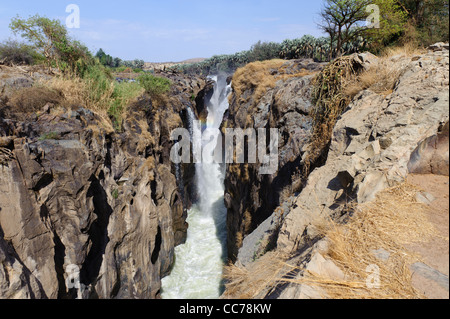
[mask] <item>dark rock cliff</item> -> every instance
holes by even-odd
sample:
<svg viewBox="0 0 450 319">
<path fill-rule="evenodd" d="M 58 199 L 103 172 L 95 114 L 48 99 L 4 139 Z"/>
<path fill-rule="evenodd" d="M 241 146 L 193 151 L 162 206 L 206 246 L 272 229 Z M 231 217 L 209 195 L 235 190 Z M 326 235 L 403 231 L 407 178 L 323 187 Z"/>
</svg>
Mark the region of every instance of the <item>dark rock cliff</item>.
<svg viewBox="0 0 450 319">
<path fill-rule="evenodd" d="M 185 242 L 187 227 L 185 220 L 190 201 L 184 190 L 189 180 L 183 185 L 177 185 L 176 169 L 170 160 L 170 131 L 183 125 L 183 111 L 195 103 L 190 97 L 204 89 L 204 79 L 182 77 L 176 74 L 164 74 L 174 82 L 168 101 L 156 107 L 149 98 L 143 97 L 129 107 L 121 134 L 108 128 L 104 119 L 81 105 L 69 109 L 52 104 L 31 112 L 18 112 L 9 106 L 5 97 L 0 112 L 0 264 L 0 298 L 71 298 L 75 297 L 94 298 L 158 298 L 160 293 L 160 279 L 168 273 L 174 258 L 174 246 Z M 81 289 L 70 289 L 74 277 L 79 277 Z M 193 175 L 189 166 L 181 168 L 183 176 Z M 33 78 L 23 74 L 27 86 L 34 82 Z"/>
</svg>

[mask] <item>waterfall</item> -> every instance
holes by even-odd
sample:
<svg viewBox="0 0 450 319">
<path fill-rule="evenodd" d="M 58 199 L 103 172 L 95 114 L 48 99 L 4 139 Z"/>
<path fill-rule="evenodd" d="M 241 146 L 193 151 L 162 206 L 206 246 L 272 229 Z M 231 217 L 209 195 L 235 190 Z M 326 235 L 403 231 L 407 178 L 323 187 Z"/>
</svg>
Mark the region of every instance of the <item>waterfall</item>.
<svg viewBox="0 0 450 319">
<path fill-rule="evenodd" d="M 224 203 L 224 168 L 218 163 L 214 161 L 210 163 L 196 163 L 196 183 L 199 200 L 188 213 L 187 221 L 189 225 L 186 243 L 175 248 L 175 263 L 170 275 L 162 279 L 162 299 L 214 299 L 220 297 L 222 286 L 222 273 L 226 255 L 226 216 L 227 212 Z M 208 112 L 208 117 L 202 130 L 220 128 L 224 114 L 228 107 L 228 96 L 231 91 L 231 85 L 227 85 L 225 77 L 215 76 L 210 78 L 215 81 L 214 92 L 207 106 Z M 218 139 L 205 141 L 199 136 L 202 128 L 194 129 L 197 124 L 193 111 L 189 109 L 190 123 L 190 128 L 194 152 L 198 146 L 202 146 L 212 141 L 216 143 L 216 148 L 223 145 L 217 145 Z"/>
</svg>

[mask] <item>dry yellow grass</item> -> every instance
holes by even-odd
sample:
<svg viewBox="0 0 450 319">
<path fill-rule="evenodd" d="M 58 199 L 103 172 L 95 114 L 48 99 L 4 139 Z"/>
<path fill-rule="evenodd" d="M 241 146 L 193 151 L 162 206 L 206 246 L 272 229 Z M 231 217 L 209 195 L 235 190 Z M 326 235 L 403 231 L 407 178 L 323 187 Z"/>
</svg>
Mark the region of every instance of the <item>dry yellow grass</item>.
<svg viewBox="0 0 450 319">
<path fill-rule="evenodd" d="M 299 266 L 289 264 L 288 258 L 273 252 L 267 254 L 247 267 L 236 265 L 230 265 L 225 269 L 226 289 L 223 298 L 259 298 L 264 297 L 264 293 L 281 283 L 306 284 L 316 289 L 324 298 L 339 299 L 405 299 L 424 298 L 421 294 L 414 289 L 411 280 L 412 275 L 408 266 L 419 260 L 418 256 L 410 252 L 405 248 L 406 244 L 426 241 L 435 234 L 435 230 L 425 213 L 426 206 L 416 201 L 415 196 L 419 190 L 406 182 L 398 186 L 385 190 L 378 195 L 375 201 L 357 206 L 354 214 L 346 224 L 338 224 L 330 220 L 317 219 L 315 225 L 327 240 L 329 244 L 329 250 L 325 257 L 333 261 L 345 274 L 345 280 L 337 280 L 333 278 L 327 278 L 313 273 L 305 272 L 301 278 L 289 276 L 289 271 L 295 270 L 300 271 Z M 380 282 L 380 288 L 369 288 L 366 281 L 369 275 L 367 268 L 374 265 L 379 268 Z M 382 249 L 389 253 L 389 258 L 385 260 L 379 259 L 374 252 Z"/>
<path fill-rule="evenodd" d="M 101 118 L 108 128 L 112 128 L 113 126 L 108 113 L 115 99 L 120 99 L 121 104 L 124 106 L 120 117 L 125 118 L 128 106 L 139 96 L 145 92 L 142 88 L 138 91 L 131 94 L 124 94 L 119 97 L 115 97 L 114 93 L 116 89 L 115 87 L 116 83 L 112 81 L 108 88 L 106 90 L 93 92 L 92 88 L 93 84 L 92 80 L 83 80 L 79 78 L 58 76 L 59 77 L 54 77 L 49 80 L 42 80 L 37 82 L 36 86 L 46 88 L 55 91 L 60 92 L 64 99 L 63 106 L 70 107 L 74 106 L 78 107 L 81 106 L 89 109 L 95 112 Z M 100 92 L 102 95 L 93 97 L 94 92 L 96 94 Z M 126 91 L 126 88 L 121 89 Z"/>
<path fill-rule="evenodd" d="M 138 153 L 143 154 L 148 146 L 151 145 L 155 145 L 155 140 L 151 133 L 149 132 L 149 128 L 148 123 L 144 120 L 142 119 L 138 121 L 138 124 L 142 132 L 139 139 L 138 144 L 136 149 Z"/>
<path fill-rule="evenodd" d="M 369 89 L 378 94 L 386 95 L 391 94 L 404 69 L 410 58 L 423 54 L 425 51 L 412 45 L 407 44 L 403 46 L 391 48 L 386 48 L 380 55 L 377 64 L 362 72 L 353 78 L 347 79 L 344 84 L 344 93 L 348 96 L 353 97 L 361 91 L 367 89 Z"/>
<path fill-rule="evenodd" d="M 286 61 L 278 59 L 259 62 L 261 61 L 250 63 L 243 67 L 238 69 L 233 76 L 232 84 L 234 92 L 239 99 L 239 103 L 247 103 L 250 97 L 243 97 L 243 93 L 247 90 L 253 89 L 253 95 L 251 96 L 254 102 L 259 100 L 266 92 L 270 88 L 275 88 L 276 80 L 271 70 L 278 70 Z"/>
<path fill-rule="evenodd" d="M 34 112 L 39 111 L 48 103 L 58 105 L 63 99 L 61 91 L 47 88 L 45 87 L 29 87 L 27 88 L 22 88 L 15 91 L 12 95 L 8 103 L 10 104 L 15 111 L 28 113 L 29 112 Z"/>
<path fill-rule="evenodd" d="M 411 280 L 412 275 L 408 266 L 417 261 L 418 257 L 407 250 L 404 245 L 409 243 L 426 241 L 435 233 L 435 229 L 425 214 L 425 206 L 415 200 L 415 195 L 419 190 L 413 186 L 405 183 L 398 186 L 385 190 L 378 195 L 375 201 L 358 206 L 356 212 L 348 224 L 340 225 L 330 222 L 322 224 L 322 230 L 330 245 L 328 257 L 345 272 L 346 280 L 337 281 L 310 273 L 306 274 L 302 279 L 293 279 L 287 281 L 295 283 L 319 287 L 326 298 L 341 299 L 400 299 L 423 298 L 421 294 L 414 289 Z M 380 288 L 369 288 L 366 282 L 369 275 L 368 267 L 379 267 Z M 389 260 L 379 260 L 374 252 L 381 249 L 389 253 Z"/>
<path fill-rule="evenodd" d="M 226 280 L 226 289 L 222 297 L 225 299 L 255 299 L 259 297 L 261 293 L 275 286 L 278 282 L 278 278 L 284 275 L 286 255 L 284 256 L 274 252 L 269 252 L 248 267 L 245 267 L 241 265 L 228 265 L 224 270 L 224 276 Z"/>
<path fill-rule="evenodd" d="M 344 84 L 344 94 L 350 97 L 353 97 L 363 90 L 368 89 L 378 94 L 387 95 L 392 93 L 395 85 L 404 70 L 401 65 L 389 59 L 380 59 L 376 65 L 356 76 Z"/>
<path fill-rule="evenodd" d="M 93 103 L 89 96 L 89 90 L 88 86 L 86 82 L 78 78 L 53 77 L 49 80 L 43 80 L 37 83 L 39 86 L 48 87 L 59 91 L 63 93 L 64 98 L 72 104 L 79 104 L 87 107 L 92 110 L 98 111 L 108 109 L 102 104 L 106 102 L 106 93 L 104 98 L 102 98 L 100 103 Z M 112 87 L 109 96 L 113 89 Z"/>
<path fill-rule="evenodd" d="M 397 56 L 404 57 L 411 57 L 424 54 L 427 53 L 427 50 L 418 46 L 413 43 L 409 42 L 401 46 L 392 47 L 388 47 L 383 50 L 380 55 L 381 57 L 386 58 Z"/>
</svg>

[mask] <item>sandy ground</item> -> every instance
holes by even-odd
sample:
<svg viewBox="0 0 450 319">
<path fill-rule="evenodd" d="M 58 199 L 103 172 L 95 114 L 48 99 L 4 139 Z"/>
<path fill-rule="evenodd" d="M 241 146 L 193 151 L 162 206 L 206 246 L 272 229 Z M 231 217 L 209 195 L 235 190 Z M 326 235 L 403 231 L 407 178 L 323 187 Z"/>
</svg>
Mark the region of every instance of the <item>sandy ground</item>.
<svg viewBox="0 0 450 319">
<path fill-rule="evenodd" d="M 448 284 L 449 270 L 449 176 L 425 175 L 409 175 L 408 182 L 417 186 L 434 197 L 434 199 L 428 206 L 427 214 L 431 223 L 435 226 L 436 232 L 432 239 L 427 242 L 407 246 L 407 248 L 413 252 L 418 253 L 422 258 L 422 262 L 412 266 L 413 276 L 412 280 L 414 287 L 430 299 L 449 299 L 449 288 Z"/>
</svg>

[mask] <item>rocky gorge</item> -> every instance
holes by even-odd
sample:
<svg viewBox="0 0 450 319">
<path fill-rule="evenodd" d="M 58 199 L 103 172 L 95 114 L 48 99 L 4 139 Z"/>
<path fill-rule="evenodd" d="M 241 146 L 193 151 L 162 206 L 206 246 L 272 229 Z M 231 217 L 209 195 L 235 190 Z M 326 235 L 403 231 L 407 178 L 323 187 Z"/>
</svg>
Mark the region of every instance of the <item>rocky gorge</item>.
<svg viewBox="0 0 450 319">
<path fill-rule="evenodd" d="M 160 278 L 168 273 L 173 262 L 173 251 L 175 246 L 185 241 L 187 228 L 186 213 L 190 200 L 182 185 L 177 185 L 176 169 L 170 160 L 170 131 L 183 125 L 182 113 L 192 104 L 191 95 L 199 92 L 205 84 L 202 79 L 172 77 L 173 84 L 171 97 L 166 106 L 156 107 L 149 98 L 143 97 L 131 105 L 127 116 L 124 120 L 122 133 L 115 132 L 104 118 L 78 104 L 67 108 L 55 101 L 39 104 L 37 108 L 17 110 L 10 104 L 16 90 L 31 88 L 41 75 L 15 71 L 5 65 L 2 69 L 2 106 L 0 120 L 1 173 L 0 212 L 0 258 L 2 265 L 0 272 L 0 296 L 7 298 L 157 298 L 160 293 Z M 189 168 L 181 168 L 186 182 L 189 186 Z M 71 286 L 70 278 L 80 278 L 79 286 Z"/>
<path fill-rule="evenodd" d="M 173 164 L 170 159 L 172 129 L 189 126 L 188 108 L 201 120 L 207 117 L 207 102 L 213 94 L 213 84 L 206 78 L 170 72 L 159 72 L 173 82 L 167 101 L 159 101 L 143 96 L 130 105 L 120 131 L 115 131 L 106 119 L 82 105 L 68 105 L 62 102 L 64 97 L 56 96 L 33 107 L 17 107 L 16 92 L 34 87 L 40 78 L 47 77 L 46 73 L 0 66 L 0 263 L 0 298 L 52 298 L 149 299 L 161 297 L 161 278 L 169 275 L 174 262 L 174 248 L 185 242 L 188 228 L 186 211 L 197 201 L 194 164 Z M 324 242 L 316 224 L 317 216 L 328 216 L 343 222 L 350 216 L 347 202 L 365 203 L 373 200 L 378 192 L 402 182 L 411 173 L 448 175 L 449 50 L 447 44 L 439 44 L 420 54 L 390 56 L 390 60 L 401 69 L 392 91 L 380 93 L 366 88 L 357 93 L 334 126 L 331 139 L 305 175 L 305 159 L 311 151 L 314 125 L 312 93 L 315 77 L 328 65 L 308 59 L 284 61 L 280 60 L 246 66 L 229 78 L 233 89 L 221 128 L 277 128 L 279 132 L 279 170 L 270 176 L 258 174 L 259 163 L 226 165 L 224 202 L 227 209 L 227 249 L 229 262 L 248 270 L 269 252 L 281 254 L 301 269 L 290 276 L 300 279 L 306 270 L 323 265 L 329 270 L 336 266 L 323 258 Z M 319 295 L 311 287 L 292 283 L 263 286 L 253 298 L 309 298 Z M 352 55 L 355 65 L 366 71 L 381 62 L 376 56 L 365 53 Z M 71 286 L 74 276 L 80 279 L 80 286 Z"/>
<path fill-rule="evenodd" d="M 263 183 L 265 196 L 258 196 L 261 189 L 258 179 L 251 173 L 244 178 L 235 170 L 228 170 L 226 194 L 230 228 L 236 231 L 229 234 L 231 248 L 238 274 L 248 274 L 238 278 L 244 282 L 240 288 L 234 287 L 232 275 L 229 297 L 242 296 L 256 298 L 324 298 L 323 288 L 306 284 L 303 277 L 312 272 L 324 276 L 332 283 L 337 283 L 345 277 L 343 272 L 327 255 L 330 244 L 321 231 L 324 221 L 330 219 L 345 223 L 353 214 L 355 206 L 374 201 L 378 193 L 405 181 L 410 174 L 434 174 L 448 177 L 449 171 L 448 121 L 449 117 L 449 56 L 448 45 L 441 43 L 430 47 L 428 51 L 420 54 L 397 54 L 389 57 L 392 66 L 400 71 L 392 89 L 382 93 L 377 93 L 369 88 L 360 90 L 337 120 L 334 126 L 330 143 L 325 147 L 325 156 L 319 157 L 309 175 L 300 177 L 299 187 L 284 197 L 280 196 L 280 186 L 275 183 Z M 280 82 L 261 99 L 251 116 L 260 116 L 259 112 L 267 105 L 265 117 L 273 119 L 283 105 L 289 106 L 275 124 L 298 117 L 308 121 L 308 109 L 311 105 L 305 97 L 307 91 L 302 84 L 308 81 L 307 76 L 300 79 L 292 79 L 285 83 Z M 275 182 L 283 171 L 283 163 L 295 160 L 293 166 L 303 166 L 313 144 L 310 126 L 305 126 L 294 134 L 282 133 L 285 137 L 282 143 L 293 143 L 287 161 L 283 161 L 283 146 L 280 151 L 280 171 L 269 179 Z M 369 70 L 383 62 L 375 56 L 368 54 L 356 54 L 351 58 L 364 69 Z M 264 272 L 262 268 L 270 268 L 281 259 L 286 261 L 271 272 Z M 295 85 L 298 94 L 279 95 Z M 448 296 L 448 263 L 443 275 Z M 236 194 L 246 193 L 248 201 L 235 200 Z M 246 281 L 253 277 L 261 276 L 259 284 Z M 264 263 L 265 254 L 269 251 L 275 256 Z M 254 284 L 260 287 L 249 293 L 247 287 Z M 270 275 L 277 278 L 271 282 L 261 279 Z M 239 109 L 232 114 L 238 118 L 243 110 Z M 232 236 L 240 233 L 244 235 L 238 240 Z M 234 190 L 246 184 L 245 191 L 241 188 L 239 193 Z M 270 200 L 259 206 L 260 200 Z M 289 98 L 287 104 L 279 103 Z M 258 220 L 255 224 L 244 222 Z M 295 120 L 297 125 L 303 121 Z M 296 127 L 289 124 L 288 129 Z"/>
</svg>

